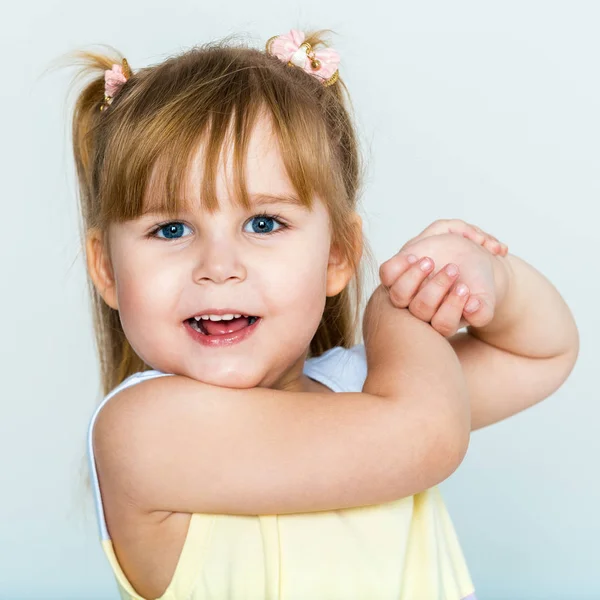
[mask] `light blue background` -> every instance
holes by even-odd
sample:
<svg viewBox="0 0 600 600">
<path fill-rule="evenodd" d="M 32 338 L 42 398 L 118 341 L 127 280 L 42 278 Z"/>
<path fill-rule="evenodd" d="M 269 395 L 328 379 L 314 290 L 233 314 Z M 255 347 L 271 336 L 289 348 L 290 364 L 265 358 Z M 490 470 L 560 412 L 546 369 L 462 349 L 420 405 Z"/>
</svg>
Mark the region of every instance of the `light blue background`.
<svg viewBox="0 0 600 600">
<path fill-rule="evenodd" d="M 509 244 L 510 250 L 542 271 L 562 293 L 578 321 L 581 338 L 580 359 L 567 383 L 548 400 L 506 421 L 475 433 L 465 463 L 441 486 L 465 551 L 479 599 L 600 599 L 600 518 L 598 352 L 600 278 L 598 240 L 600 181 L 600 4 L 590 1 L 351 2 L 338 0 L 196 2 L 38 0 L 2 5 L 0 100 L 2 208 L 0 307 L 2 318 L 0 417 L 0 599 L 117 599 L 116 586 L 99 543 L 93 505 L 82 489 L 87 423 L 101 395 L 78 235 L 74 175 L 69 141 L 67 91 L 72 71 L 42 73 L 58 54 L 94 43 L 110 43 L 122 51 L 135 70 L 205 41 L 242 31 L 260 49 L 269 37 L 295 28 L 333 28 L 338 34 L 331 40 L 342 56 L 341 73 L 353 94 L 362 143 L 369 165 L 364 194 L 365 228 L 380 264 L 435 219 L 455 217 L 474 223 Z"/>
</svg>

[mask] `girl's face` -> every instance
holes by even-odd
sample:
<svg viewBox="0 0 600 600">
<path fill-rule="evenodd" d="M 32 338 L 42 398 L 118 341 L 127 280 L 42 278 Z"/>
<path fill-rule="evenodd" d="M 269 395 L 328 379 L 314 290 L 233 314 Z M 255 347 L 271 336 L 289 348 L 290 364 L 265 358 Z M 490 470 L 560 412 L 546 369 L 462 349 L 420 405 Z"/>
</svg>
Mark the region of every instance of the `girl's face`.
<svg viewBox="0 0 600 600">
<path fill-rule="evenodd" d="M 111 225 L 109 232 L 111 262 L 107 264 L 98 238 L 88 237 L 88 267 L 95 285 L 109 306 L 118 310 L 124 331 L 135 352 L 154 369 L 187 376 L 214 385 L 237 388 L 264 387 L 301 391 L 314 390 L 314 383 L 301 373 L 310 342 L 322 317 L 326 296 L 340 293 L 352 275 L 349 265 L 330 249 L 329 216 L 324 204 L 317 199 L 311 211 L 301 205 L 282 201 L 276 197 L 295 197 L 296 193 L 288 179 L 280 153 L 267 120 L 258 121 L 250 141 L 247 159 L 247 184 L 253 208 L 249 211 L 232 203 L 225 169 L 221 168 L 217 181 L 218 211 L 211 214 L 196 206 L 192 212 L 184 212 L 174 221 L 162 214 L 147 214 L 135 220 Z M 253 333 L 241 342 L 226 346 L 212 347 L 201 344 L 190 333 L 186 321 L 195 315 L 210 313 L 216 309 L 232 309 L 234 313 L 261 317 Z M 197 198 L 203 162 L 200 149 L 187 183 L 190 198 Z M 228 171 L 232 165 L 230 153 L 224 166 Z"/>
</svg>

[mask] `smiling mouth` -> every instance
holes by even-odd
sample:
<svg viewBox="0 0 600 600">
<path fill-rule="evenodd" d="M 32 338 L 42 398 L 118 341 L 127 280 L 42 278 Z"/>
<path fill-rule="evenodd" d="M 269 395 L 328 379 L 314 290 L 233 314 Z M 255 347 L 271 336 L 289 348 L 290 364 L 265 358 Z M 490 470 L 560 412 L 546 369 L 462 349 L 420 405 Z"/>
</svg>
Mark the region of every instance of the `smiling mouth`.
<svg viewBox="0 0 600 600">
<path fill-rule="evenodd" d="M 193 317 L 186 320 L 190 325 L 191 328 L 205 335 L 211 336 L 226 335 L 238 331 L 255 323 L 261 317 L 253 316 L 241 317 L 228 320 L 213 321 L 203 319 L 197 320 Z"/>
</svg>

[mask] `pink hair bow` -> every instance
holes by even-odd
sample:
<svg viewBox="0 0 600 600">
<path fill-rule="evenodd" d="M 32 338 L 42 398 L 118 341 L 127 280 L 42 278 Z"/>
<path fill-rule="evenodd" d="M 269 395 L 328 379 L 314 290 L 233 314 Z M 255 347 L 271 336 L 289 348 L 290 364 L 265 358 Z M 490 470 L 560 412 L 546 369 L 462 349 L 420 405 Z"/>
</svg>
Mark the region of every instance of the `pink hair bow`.
<svg viewBox="0 0 600 600">
<path fill-rule="evenodd" d="M 338 67 L 340 60 L 340 55 L 336 50 L 329 48 L 315 50 L 305 41 L 305 32 L 293 29 L 289 33 L 272 37 L 268 41 L 266 45 L 267 51 L 284 62 L 302 68 L 305 72 L 322 80 L 325 85 L 332 85 L 338 79 Z"/>
<path fill-rule="evenodd" d="M 126 59 L 124 58 L 121 64 L 113 64 L 112 69 L 105 71 L 105 94 L 104 101 L 99 110 L 104 110 L 109 105 L 110 105 L 114 96 L 119 90 L 124 83 L 128 80 L 132 73 L 130 68 Z"/>
<path fill-rule="evenodd" d="M 112 97 L 118 90 L 125 81 L 126 83 L 126 79 L 124 75 L 122 66 L 118 64 L 114 64 L 111 70 L 105 70 L 105 92 L 108 96 Z"/>
</svg>

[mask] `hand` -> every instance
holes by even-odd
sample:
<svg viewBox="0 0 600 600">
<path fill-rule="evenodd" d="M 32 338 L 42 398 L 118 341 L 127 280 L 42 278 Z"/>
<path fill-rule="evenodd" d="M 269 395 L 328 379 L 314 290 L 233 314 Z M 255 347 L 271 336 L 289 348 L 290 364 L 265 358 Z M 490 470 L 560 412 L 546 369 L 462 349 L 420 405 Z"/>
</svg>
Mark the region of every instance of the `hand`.
<svg viewBox="0 0 600 600">
<path fill-rule="evenodd" d="M 459 219 L 439 219 L 435 221 L 414 238 L 405 243 L 400 252 L 407 251 L 414 246 L 416 242 L 431 236 L 449 233 L 455 233 L 469 239 L 485 248 L 495 255 L 506 256 L 508 252 L 508 246 L 498 241 L 495 237 L 476 226 L 465 222 Z M 429 282 L 434 277 L 434 272 L 430 271 L 426 280 L 421 284 L 421 288 Z M 447 256 L 446 260 L 452 260 L 452 256 Z"/>
<path fill-rule="evenodd" d="M 448 233 L 457 233 L 467 238 L 484 247 L 494 254 L 498 254 L 505 257 L 508 252 L 508 246 L 500 242 L 493 236 L 485 232 L 477 226 L 467 223 L 459 219 L 438 219 L 414 238 L 408 241 L 403 247 L 401 251 L 415 242 L 426 237 Z"/>
<path fill-rule="evenodd" d="M 421 234 L 406 244 L 400 252 L 381 265 L 379 272 L 382 283 L 388 290 L 392 303 L 399 308 L 408 308 L 413 315 L 431 324 L 443 337 L 449 337 L 465 326 L 482 327 L 491 322 L 497 305 L 505 296 L 509 280 L 509 272 L 504 257 L 494 255 L 482 245 L 459 232 L 434 234 L 425 237 Z M 430 267 L 424 271 L 420 267 L 420 261 L 411 264 L 407 258 L 411 255 L 418 258 L 429 257 L 432 261 Z M 479 300 L 479 307 L 472 312 L 465 311 L 470 299 Z M 450 263 L 457 267 L 457 274 L 449 275 L 445 269 Z M 461 284 L 467 287 L 463 296 L 458 293 Z M 435 263 L 440 264 L 443 268 L 436 272 Z"/>
</svg>

